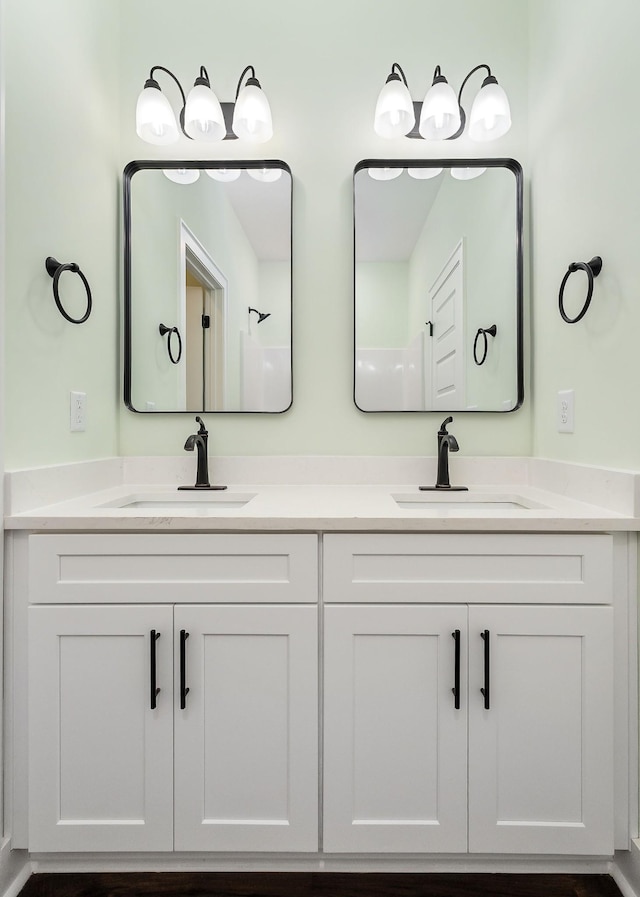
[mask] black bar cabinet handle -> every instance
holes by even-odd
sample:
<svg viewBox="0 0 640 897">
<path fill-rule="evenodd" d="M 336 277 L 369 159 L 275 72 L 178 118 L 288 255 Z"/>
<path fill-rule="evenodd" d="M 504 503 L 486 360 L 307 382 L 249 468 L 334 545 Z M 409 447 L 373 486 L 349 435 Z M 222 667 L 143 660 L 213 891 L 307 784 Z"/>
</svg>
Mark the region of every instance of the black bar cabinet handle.
<svg viewBox="0 0 640 897">
<path fill-rule="evenodd" d="M 180 632 L 180 709 L 186 709 L 186 697 L 190 690 L 186 685 L 186 641 L 189 637 L 189 633 L 182 629 Z"/>
<path fill-rule="evenodd" d="M 485 629 L 481 634 L 481 637 L 484 641 L 484 687 L 480 689 L 480 690 L 484 697 L 484 709 L 489 710 L 490 708 L 490 631 Z"/>
<path fill-rule="evenodd" d="M 156 684 L 156 642 L 160 637 L 161 633 L 153 629 L 150 632 L 150 707 L 152 710 L 156 709 L 157 703 L 157 696 L 161 690 Z"/>
<path fill-rule="evenodd" d="M 455 642 L 454 676 L 454 687 L 451 689 L 454 696 L 454 708 L 459 711 L 460 707 L 460 664 L 461 660 L 460 643 L 460 630 L 456 629 L 452 634 Z"/>
</svg>

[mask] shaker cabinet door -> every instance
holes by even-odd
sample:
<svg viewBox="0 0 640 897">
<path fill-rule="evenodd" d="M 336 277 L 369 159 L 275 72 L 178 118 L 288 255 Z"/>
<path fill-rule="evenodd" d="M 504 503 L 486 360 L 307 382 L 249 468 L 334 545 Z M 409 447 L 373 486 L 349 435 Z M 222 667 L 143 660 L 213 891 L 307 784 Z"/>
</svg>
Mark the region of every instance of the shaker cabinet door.
<svg viewBox="0 0 640 897">
<path fill-rule="evenodd" d="M 159 606 L 131 607 L 93 606 L 29 608 L 29 846 L 31 851 L 165 851 L 173 848 L 172 665 L 172 608 Z M 155 685 L 162 690 L 152 702 L 152 642 L 155 649 Z M 152 638 L 152 630 L 161 637 Z"/>
<path fill-rule="evenodd" d="M 341 605 L 325 607 L 324 828 L 324 849 L 328 852 L 462 852 L 467 850 L 467 742 L 466 645 L 467 607 L 450 606 L 363 606 Z M 459 682 L 458 701 L 452 691 Z M 456 652 L 456 629 L 460 639 Z"/>
<path fill-rule="evenodd" d="M 176 668 L 175 753 L 175 850 L 264 851 L 318 851 L 318 788 L 317 611 L 315 607 L 290 606 L 186 606 L 175 607 Z"/>
<path fill-rule="evenodd" d="M 485 853 L 550 853 L 608 855 L 613 854 L 613 757 L 612 608 L 603 607 L 487 607 L 469 608 L 469 851 Z"/>
</svg>

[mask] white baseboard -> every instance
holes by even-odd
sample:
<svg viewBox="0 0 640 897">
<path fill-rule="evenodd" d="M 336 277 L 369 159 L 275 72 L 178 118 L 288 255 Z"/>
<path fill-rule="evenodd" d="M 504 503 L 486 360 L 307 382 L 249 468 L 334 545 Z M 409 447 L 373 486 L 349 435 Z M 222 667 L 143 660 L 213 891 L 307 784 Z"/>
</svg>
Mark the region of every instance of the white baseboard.
<svg viewBox="0 0 640 897">
<path fill-rule="evenodd" d="M 296 871 L 319 872 L 398 872 L 439 873 L 453 872 L 472 873 L 504 873 L 609 874 L 611 870 L 611 858 L 560 856 L 556 857 L 445 855 L 436 856 L 414 855 L 303 855 L 229 854 L 219 855 L 187 853 L 153 854 L 36 854 L 31 856 L 34 872 L 187 872 L 191 871 L 206 872 L 281 872 Z"/>
<path fill-rule="evenodd" d="M 631 841 L 630 851 L 620 851 L 616 852 L 611 868 L 610 873 L 624 897 L 640 897 L 640 840 Z"/>
<path fill-rule="evenodd" d="M 16 897 L 25 885 L 32 872 L 32 863 L 26 850 L 10 850 L 10 839 L 6 838 L 0 846 L 0 897 Z"/>
</svg>

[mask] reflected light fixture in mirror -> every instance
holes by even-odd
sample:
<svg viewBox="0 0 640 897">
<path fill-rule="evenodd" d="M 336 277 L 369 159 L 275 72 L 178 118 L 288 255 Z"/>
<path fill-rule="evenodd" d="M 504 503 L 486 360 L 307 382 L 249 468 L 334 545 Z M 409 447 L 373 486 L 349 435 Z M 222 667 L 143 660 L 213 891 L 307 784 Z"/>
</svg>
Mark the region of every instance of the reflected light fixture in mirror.
<svg viewBox="0 0 640 897">
<path fill-rule="evenodd" d="M 393 63 L 391 72 L 379 95 L 374 116 L 374 130 L 381 137 L 390 138 L 405 136 L 430 140 L 443 139 L 456 139 L 462 135 L 467 119 L 462 103 L 462 93 L 470 77 L 479 70 L 486 69 L 486 75 L 472 105 L 469 121 L 468 135 L 472 140 L 484 142 L 497 139 L 507 133 L 511 126 L 511 116 L 509 102 L 504 89 L 500 86 L 488 65 L 481 64 L 473 68 L 464 79 L 457 96 L 443 75 L 439 65 L 435 68 L 432 84 L 421 103 L 412 101 L 405 75 L 399 63 Z"/>
<path fill-rule="evenodd" d="M 369 168 L 368 172 L 371 177 L 376 180 L 383 181 L 392 180 L 398 177 L 402 174 L 403 168 L 397 168 L 383 167 L 381 168 Z"/>
<path fill-rule="evenodd" d="M 281 177 L 282 171 L 281 169 L 273 168 L 251 168 L 246 170 L 250 177 L 254 178 L 255 180 L 267 183 L 273 182 L 277 180 Z"/>
<path fill-rule="evenodd" d="M 163 169 L 163 174 L 170 180 L 179 184 L 191 184 L 196 182 L 200 175 L 199 170 L 195 169 L 177 168 L 179 169 Z"/>
<path fill-rule="evenodd" d="M 238 82 L 234 103 L 220 103 L 212 89 L 206 68 L 202 66 L 192 88 L 187 96 L 178 78 L 168 69 L 162 66 L 153 66 L 136 104 L 136 133 L 145 142 L 156 145 L 164 145 L 176 142 L 180 136 L 180 132 L 189 139 L 200 142 L 215 142 L 227 139 L 243 139 L 249 142 L 260 143 L 268 141 L 273 135 L 272 117 L 269 103 L 256 77 L 253 66 L 247 66 L 242 73 Z M 181 100 L 181 108 L 177 119 L 169 102 L 162 92 L 155 75 L 160 70 L 171 77 L 179 89 Z M 243 87 L 243 80 L 249 75 Z"/>
<path fill-rule="evenodd" d="M 482 175 L 486 170 L 486 168 L 480 167 L 453 167 L 450 171 L 452 177 L 458 180 L 472 180 Z"/>
<path fill-rule="evenodd" d="M 441 174 L 444 168 L 419 168 L 409 167 L 406 172 L 412 177 L 418 180 L 424 180 L 433 178 Z"/>
<path fill-rule="evenodd" d="M 205 169 L 206 174 L 213 179 L 222 182 L 231 182 L 240 177 L 241 169 L 231 169 L 221 168 L 219 169 Z"/>
</svg>

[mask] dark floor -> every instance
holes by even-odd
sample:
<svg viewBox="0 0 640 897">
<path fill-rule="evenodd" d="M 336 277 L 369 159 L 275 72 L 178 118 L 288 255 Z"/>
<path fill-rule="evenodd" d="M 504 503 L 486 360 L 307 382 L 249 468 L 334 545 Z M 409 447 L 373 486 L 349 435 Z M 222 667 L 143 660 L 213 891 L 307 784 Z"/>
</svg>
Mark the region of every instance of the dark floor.
<svg viewBox="0 0 640 897">
<path fill-rule="evenodd" d="M 20 897 L 622 897 L 612 878 L 606 875 L 518 874 L 434 874 L 284 873 L 86 873 L 60 874 L 45 873 L 32 876 L 20 893 Z"/>
</svg>

